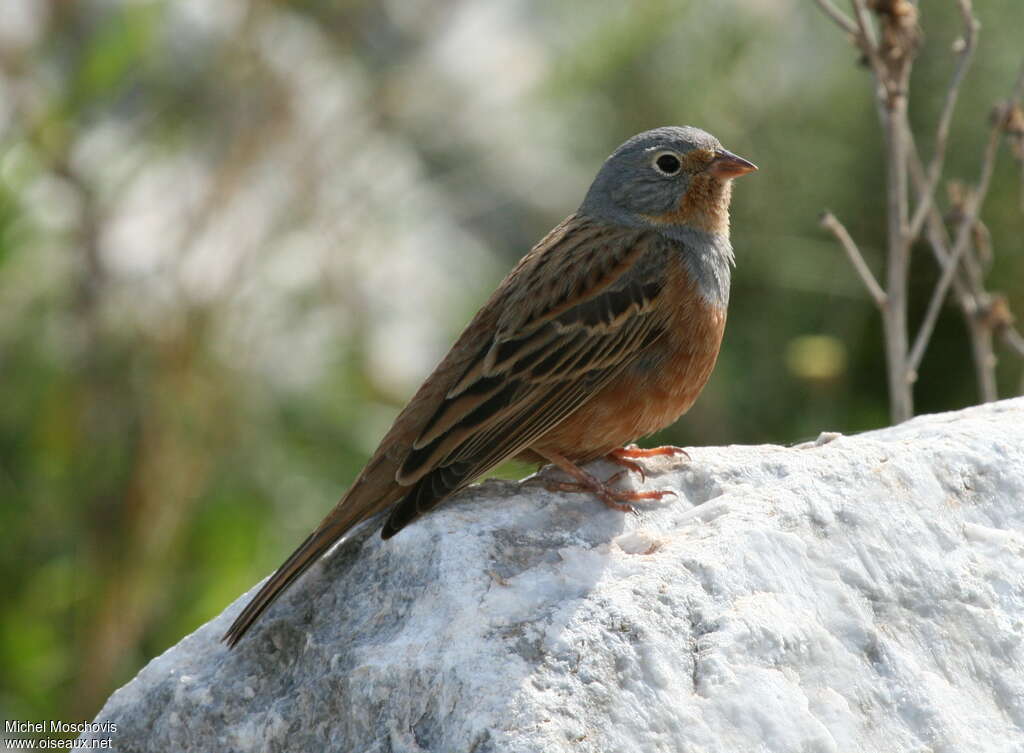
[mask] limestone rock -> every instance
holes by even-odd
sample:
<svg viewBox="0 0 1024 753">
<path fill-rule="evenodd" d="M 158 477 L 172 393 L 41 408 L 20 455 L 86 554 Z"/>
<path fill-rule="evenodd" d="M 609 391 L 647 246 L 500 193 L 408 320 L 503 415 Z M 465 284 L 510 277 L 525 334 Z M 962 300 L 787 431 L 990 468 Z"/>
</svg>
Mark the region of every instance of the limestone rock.
<svg viewBox="0 0 1024 753">
<path fill-rule="evenodd" d="M 555 752 L 560 751 L 700 752 L 1022 751 L 1024 741 L 1024 398 L 922 418 L 891 428 L 850 437 L 830 435 L 798 447 L 745 446 L 690 448 L 691 461 L 651 461 L 645 487 L 678 491 L 632 517 L 607 509 L 588 495 L 553 494 L 531 483 L 488 482 L 472 488 L 386 542 L 364 535 L 337 549 L 291 589 L 233 652 L 218 641 L 249 595 L 152 662 L 111 697 L 95 721 L 117 722 L 112 749 L 123 751 Z"/>
</svg>

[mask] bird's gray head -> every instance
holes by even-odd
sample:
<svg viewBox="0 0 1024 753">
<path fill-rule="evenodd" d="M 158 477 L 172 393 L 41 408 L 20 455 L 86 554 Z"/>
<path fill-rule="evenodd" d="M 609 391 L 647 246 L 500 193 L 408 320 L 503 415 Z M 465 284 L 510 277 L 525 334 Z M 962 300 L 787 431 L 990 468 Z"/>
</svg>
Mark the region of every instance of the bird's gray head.
<svg viewBox="0 0 1024 753">
<path fill-rule="evenodd" d="M 728 235 L 728 209 L 731 179 L 757 169 L 753 164 L 725 150 L 717 139 L 703 130 L 689 126 L 670 126 L 643 132 L 626 141 L 606 160 L 591 186 L 581 208 L 583 213 L 606 221 L 629 226 L 654 226 L 669 230 L 675 227 L 684 227 L 719 235 Z"/>
</svg>

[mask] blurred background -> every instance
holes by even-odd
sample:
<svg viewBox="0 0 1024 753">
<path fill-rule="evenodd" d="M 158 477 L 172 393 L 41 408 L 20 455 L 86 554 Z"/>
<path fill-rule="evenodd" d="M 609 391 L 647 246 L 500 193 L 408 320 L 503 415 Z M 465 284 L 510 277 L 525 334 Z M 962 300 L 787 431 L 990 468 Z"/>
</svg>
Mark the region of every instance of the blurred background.
<svg viewBox="0 0 1024 753">
<path fill-rule="evenodd" d="M 653 441 L 690 445 L 800 441 L 827 429 L 851 433 L 888 423 L 879 316 L 836 241 L 817 226 L 823 208 L 834 210 L 878 270 L 884 238 L 884 168 L 869 76 L 843 37 L 810 0 L 649 0 L 633 3 L 441 0 L 178 0 L 133 2 L 4 0 L 0 32 L 0 390 L 0 717 L 83 720 L 148 660 L 212 617 L 281 561 L 344 491 L 405 401 L 512 264 L 577 205 L 603 158 L 630 134 L 664 124 L 701 125 L 762 169 L 736 184 L 732 231 L 737 260 L 728 330 L 717 371 L 692 413 Z M 1020 63 L 1021 0 L 980 3 L 981 43 L 954 122 L 947 174 L 975 181 L 992 103 L 1007 96 Z M 1024 312 L 1024 241 L 1020 168 L 1004 149 L 984 212 L 996 255 L 988 280 Z M 962 317 L 947 306 L 923 364 L 916 394 L 918 413 L 961 408 L 979 400 Z M 953 1 L 924 7 L 925 45 L 914 73 L 911 108 L 925 156 L 952 65 L 951 45 L 960 31 Z M 912 322 L 919 321 L 937 274 L 930 253 L 923 247 L 914 256 Z M 1006 356 L 998 370 L 1001 396 L 1020 393 L 1020 363 Z M 514 478 L 530 469 L 510 466 L 500 472 Z"/>
</svg>

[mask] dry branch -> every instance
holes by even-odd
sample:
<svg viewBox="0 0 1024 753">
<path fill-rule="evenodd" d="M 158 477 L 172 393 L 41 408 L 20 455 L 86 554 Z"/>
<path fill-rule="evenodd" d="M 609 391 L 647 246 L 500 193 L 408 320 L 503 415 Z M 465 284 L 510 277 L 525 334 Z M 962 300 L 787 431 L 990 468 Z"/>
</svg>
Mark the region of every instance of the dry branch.
<svg viewBox="0 0 1024 753">
<path fill-rule="evenodd" d="M 1024 168 L 1024 113 L 1017 104 L 1024 91 L 1024 67 L 1016 82 L 1011 99 L 997 108 L 982 156 L 977 186 L 963 193 L 953 222 L 955 238 L 951 241 L 936 206 L 935 193 L 942 178 L 953 115 L 963 83 L 976 51 L 979 27 L 970 0 L 956 0 L 963 26 L 962 36 L 953 47 L 957 57 L 935 127 L 933 153 L 926 167 L 919 157 L 909 125 L 907 110 L 910 71 L 922 36 L 918 23 L 919 6 L 909 0 L 851 0 L 852 18 L 828 0 L 814 0 L 824 13 L 851 39 L 852 44 L 862 52 L 875 80 L 875 99 L 885 143 L 887 216 L 886 273 L 884 290 L 868 268 L 853 238 L 829 211 L 820 221 L 840 242 L 881 313 L 883 322 L 891 418 L 896 423 L 913 415 L 913 382 L 935 327 L 941 307 L 951 286 L 955 289 L 967 321 L 982 400 L 994 399 L 996 391 L 993 337 L 995 333 L 1017 353 L 1024 341 L 1012 326 L 1012 316 L 992 317 L 995 298 L 984 289 L 983 278 L 988 249 L 985 229 L 978 217 L 988 192 L 1002 136 L 1010 136 Z M 911 348 L 908 348 L 908 280 L 911 246 L 923 230 L 942 270 Z M 915 203 L 910 213 L 909 182 L 913 180 Z"/>
<path fill-rule="evenodd" d="M 887 296 L 872 273 L 859 249 L 846 229 L 831 211 L 825 211 L 820 220 L 820 225 L 834 234 L 846 252 L 851 262 L 871 296 L 880 310 L 885 308 L 887 304 Z"/>
<path fill-rule="evenodd" d="M 953 114 L 962 82 L 971 64 L 976 47 L 979 24 L 973 16 L 971 0 L 957 0 L 964 26 L 963 37 L 959 40 L 958 51 L 959 57 L 944 98 L 943 105 L 936 130 L 933 156 L 927 170 L 927 183 L 920 193 L 917 206 L 909 224 L 908 233 L 911 243 L 920 234 L 926 215 L 933 203 L 935 190 L 942 172 Z"/>
</svg>

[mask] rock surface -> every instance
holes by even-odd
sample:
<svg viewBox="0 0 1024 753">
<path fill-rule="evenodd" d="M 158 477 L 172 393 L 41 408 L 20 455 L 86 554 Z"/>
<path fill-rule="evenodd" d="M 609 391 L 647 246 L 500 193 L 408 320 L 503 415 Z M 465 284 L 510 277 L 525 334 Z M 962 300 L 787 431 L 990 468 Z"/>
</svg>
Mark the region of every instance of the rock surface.
<svg viewBox="0 0 1024 753">
<path fill-rule="evenodd" d="M 95 721 L 116 721 L 113 749 L 123 751 L 432 751 L 661 751 L 672 752 L 1023 751 L 1024 736 L 1024 398 L 921 419 L 852 437 L 828 435 L 799 447 L 749 446 L 690 448 L 691 461 L 650 462 L 645 488 L 674 488 L 679 494 L 627 517 L 586 496 L 551 493 L 529 483 L 489 482 L 473 488 L 388 541 L 364 536 L 338 549 L 290 590 L 233 652 L 218 640 L 248 596 L 158 658 L 111 697 Z"/>
</svg>

